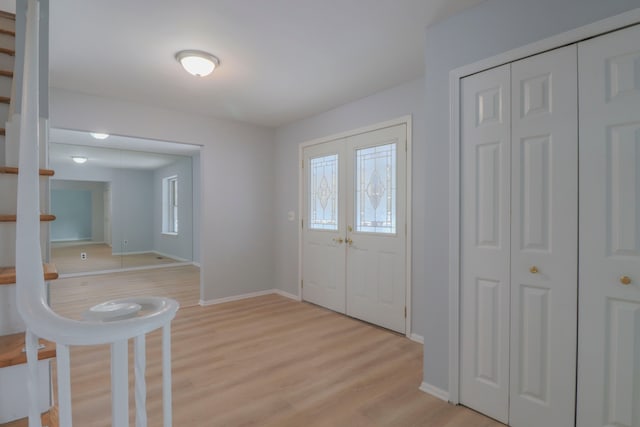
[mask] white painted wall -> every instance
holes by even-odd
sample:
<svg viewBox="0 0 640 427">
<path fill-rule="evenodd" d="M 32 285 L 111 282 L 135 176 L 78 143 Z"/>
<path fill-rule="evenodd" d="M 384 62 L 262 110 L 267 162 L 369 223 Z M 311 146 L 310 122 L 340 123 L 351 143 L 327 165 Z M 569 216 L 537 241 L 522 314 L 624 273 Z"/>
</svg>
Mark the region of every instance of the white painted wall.
<svg viewBox="0 0 640 427">
<path fill-rule="evenodd" d="M 192 181 L 193 177 L 191 157 L 177 157 L 175 162 L 165 167 L 154 170 L 153 181 L 154 192 L 153 227 L 153 249 L 161 254 L 172 256 L 184 260 L 191 260 L 193 249 L 193 188 Z M 163 178 L 178 176 L 178 235 L 162 234 L 163 201 L 162 186 Z"/>
<path fill-rule="evenodd" d="M 310 118 L 279 128 L 276 135 L 275 164 L 276 177 L 275 186 L 275 240 L 273 245 L 276 256 L 275 282 L 281 290 L 298 295 L 298 233 L 299 229 L 298 194 L 298 147 L 300 143 L 322 137 L 359 128 L 407 115 L 412 115 L 413 148 L 414 152 L 413 169 L 413 251 L 412 291 L 413 295 L 412 318 L 413 332 L 421 336 L 424 327 L 423 308 L 425 299 L 423 266 L 424 262 L 424 208 L 425 200 L 423 192 L 425 169 L 416 159 L 424 159 L 425 132 L 424 123 L 424 83 L 423 78 L 389 89 Z M 287 221 L 287 211 L 296 211 L 296 221 Z"/>
<path fill-rule="evenodd" d="M 424 381 L 431 386 L 448 391 L 448 245 L 449 213 L 448 209 L 449 119 L 449 72 L 453 69 L 623 12 L 640 6 L 640 0 L 620 0 L 612 1 L 590 0 L 488 0 L 475 7 L 464 11 L 427 29 L 425 54 L 426 74 L 426 98 L 425 125 L 428 130 L 426 141 L 414 144 L 425 146 L 420 151 L 416 150 L 414 157 L 414 171 L 419 164 L 425 171 L 419 184 L 414 180 L 414 195 L 418 192 L 423 193 L 424 210 L 417 213 L 415 222 L 424 221 L 425 228 L 421 234 L 415 234 L 414 238 L 422 240 L 424 247 L 420 261 L 424 269 L 419 279 L 426 284 L 422 318 L 425 343 L 424 350 Z"/>
<path fill-rule="evenodd" d="M 209 300 L 274 288 L 274 169 L 274 131 L 268 128 L 174 111 L 117 100 L 75 93 L 59 89 L 51 89 L 50 122 L 52 127 L 86 130 L 105 129 L 114 134 L 202 145 L 201 158 L 202 195 L 201 204 L 201 246 L 200 259 L 202 275 L 202 299 Z"/>
<path fill-rule="evenodd" d="M 16 1 L 18 0 L 0 0 L 0 10 L 12 13 L 16 13 Z"/>
</svg>

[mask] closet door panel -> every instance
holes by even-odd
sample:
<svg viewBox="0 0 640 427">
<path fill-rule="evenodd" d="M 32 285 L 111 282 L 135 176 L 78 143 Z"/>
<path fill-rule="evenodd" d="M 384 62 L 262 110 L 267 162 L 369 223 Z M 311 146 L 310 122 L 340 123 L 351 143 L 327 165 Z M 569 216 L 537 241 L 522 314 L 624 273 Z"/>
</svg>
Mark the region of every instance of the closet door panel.
<svg viewBox="0 0 640 427">
<path fill-rule="evenodd" d="M 578 178 L 577 103 L 577 60 L 575 44 L 512 63 L 512 83 L 511 276 L 510 393 L 510 424 L 516 427 L 531 426 L 569 426 L 574 424 L 577 319 L 577 182 Z"/>
<path fill-rule="evenodd" d="M 462 184 L 461 265 L 461 343 L 460 402 L 503 422 L 508 421 L 509 355 L 509 274 L 510 134 L 510 66 L 506 65 L 463 79 L 461 83 L 462 111 L 461 133 L 462 139 L 461 180 Z"/>
<path fill-rule="evenodd" d="M 635 26 L 580 43 L 579 49 L 580 125 L 580 296 L 577 424 L 581 427 L 599 426 L 640 427 L 640 27 Z"/>
</svg>

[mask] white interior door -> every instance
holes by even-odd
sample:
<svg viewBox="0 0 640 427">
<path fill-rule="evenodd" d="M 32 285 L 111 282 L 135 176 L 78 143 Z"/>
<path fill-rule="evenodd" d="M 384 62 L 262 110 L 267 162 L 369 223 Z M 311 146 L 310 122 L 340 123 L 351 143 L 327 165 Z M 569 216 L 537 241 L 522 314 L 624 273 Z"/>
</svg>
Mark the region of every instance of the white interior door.
<svg viewBox="0 0 640 427">
<path fill-rule="evenodd" d="M 511 304 L 509 422 L 514 427 L 573 426 L 575 421 L 576 347 L 577 335 L 577 219 L 578 199 L 577 70 L 576 46 L 572 45 L 512 63 L 511 70 L 512 105 L 511 124 Z"/>
<path fill-rule="evenodd" d="M 346 187 L 345 171 L 346 173 L 345 144 L 344 140 L 338 140 L 305 148 L 303 152 L 304 174 L 305 212 L 303 228 L 303 281 L 302 296 L 304 300 L 323 306 L 340 313 L 345 313 L 346 257 L 344 239 L 346 235 L 345 213 Z"/>
<path fill-rule="evenodd" d="M 586 41 L 579 44 L 580 130 L 580 296 L 577 423 L 579 427 L 597 426 L 640 427 L 640 27 L 636 26 Z"/>
<path fill-rule="evenodd" d="M 406 276 L 406 125 L 402 124 L 350 137 L 347 144 L 347 297 L 347 314 L 401 333 L 405 333 Z"/>
<path fill-rule="evenodd" d="M 404 333 L 406 321 L 406 147 L 407 132 L 406 124 L 400 124 L 305 148 L 303 152 L 304 181 L 303 268 L 303 299 L 362 320 Z"/>
<path fill-rule="evenodd" d="M 509 225 L 511 157 L 510 150 L 510 66 L 506 65 L 463 79 L 461 83 L 461 174 L 461 265 L 460 290 L 461 294 L 460 375 L 460 402 L 505 423 L 508 421 L 509 371 L 509 281 L 510 275 L 509 256 L 510 248 Z"/>
</svg>

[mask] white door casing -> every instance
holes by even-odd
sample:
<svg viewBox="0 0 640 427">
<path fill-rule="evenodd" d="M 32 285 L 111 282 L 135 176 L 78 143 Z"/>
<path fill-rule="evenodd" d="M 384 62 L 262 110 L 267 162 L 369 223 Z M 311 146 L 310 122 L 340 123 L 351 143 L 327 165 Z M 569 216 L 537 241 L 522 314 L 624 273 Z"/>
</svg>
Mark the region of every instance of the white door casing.
<svg viewBox="0 0 640 427">
<path fill-rule="evenodd" d="M 460 402 L 505 423 L 508 419 L 509 371 L 509 261 L 510 241 L 509 237 L 510 173 L 510 65 L 505 65 L 461 80 L 461 260 L 460 291 L 461 303 L 460 320 L 461 324 L 460 347 Z"/>
<path fill-rule="evenodd" d="M 347 143 L 347 272 L 347 315 L 370 322 L 401 333 L 405 333 L 406 277 L 405 269 L 406 225 L 406 125 L 402 124 L 349 137 Z"/>
<path fill-rule="evenodd" d="M 580 245 L 579 342 L 577 427 L 605 426 L 610 427 L 640 427 L 640 27 L 636 26 L 579 43 L 580 133 Z"/>
<path fill-rule="evenodd" d="M 577 338 L 577 236 L 578 200 L 577 67 L 576 45 L 572 45 L 511 63 L 512 112 L 511 117 L 511 303 L 509 424 L 516 427 L 559 426 L 573 426 L 575 421 L 576 342 Z"/>
<path fill-rule="evenodd" d="M 308 147 L 303 150 L 304 174 L 304 215 L 302 259 L 304 271 L 303 280 L 302 299 L 323 306 L 340 313 L 346 313 L 345 293 L 346 265 L 344 237 L 346 233 L 345 217 L 346 205 L 346 182 L 344 178 L 346 171 L 345 147 L 344 140 L 337 140 Z"/>
</svg>

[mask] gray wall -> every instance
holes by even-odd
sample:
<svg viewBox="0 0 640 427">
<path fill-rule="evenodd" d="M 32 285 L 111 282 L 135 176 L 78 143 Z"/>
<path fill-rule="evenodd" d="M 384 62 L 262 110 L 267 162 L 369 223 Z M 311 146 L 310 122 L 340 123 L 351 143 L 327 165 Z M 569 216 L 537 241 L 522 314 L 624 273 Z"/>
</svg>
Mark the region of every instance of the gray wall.
<svg viewBox="0 0 640 427">
<path fill-rule="evenodd" d="M 104 201 L 104 194 L 106 187 L 104 182 L 72 181 L 56 179 L 51 179 L 51 212 L 57 216 L 57 220 L 51 223 L 51 241 L 58 241 L 87 239 L 93 242 L 105 242 L 104 229 L 104 214 L 105 210 Z M 90 198 L 89 227 L 88 233 L 80 233 L 79 224 L 74 216 L 76 210 L 76 206 L 61 206 L 62 200 L 57 200 L 60 191 L 85 191 L 90 193 Z"/>
<path fill-rule="evenodd" d="M 153 188 L 153 171 L 121 169 L 116 169 L 92 166 L 89 162 L 82 165 L 56 163 L 52 161 L 50 166 L 56 171 L 55 179 L 79 181 L 98 181 L 111 183 L 112 204 L 111 208 L 112 252 L 116 254 L 131 252 L 145 252 L 154 250 L 153 227 L 154 195 Z"/>
<path fill-rule="evenodd" d="M 113 134 L 202 145 L 201 158 L 202 199 L 201 204 L 201 246 L 200 257 L 202 280 L 202 298 L 208 300 L 274 288 L 274 170 L 274 131 L 268 128 L 143 105 L 71 92 L 60 89 L 51 89 L 50 123 L 52 127 L 85 130 L 106 129 Z"/>
<path fill-rule="evenodd" d="M 424 381 L 443 390 L 448 390 L 448 254 L 449 238 L 448 234 L 449 114 L 449 72 L 453 69 L 623 12 L 640 6 L 640 0 L 488 0 L 475 7 L 462 12 L 427 29 L 425 53 L 426 74 L 426 148 L 414 157 L 414 165 L 423 163 L 426 174 L 415 187 L 414 194 L 420 192 L 427 201 L 425 211 L 417 221 L 423 220 L 426 226 L 423 234 L 414 236 L 424 240 L 425 249 L 423 253 L 424 273 L 420 277 L 426 284 L 426 293 L 424 301 Z"/>
<path fill-rule="evenodd" d="M 192 220 L 193 228 L 192 232 L 193 234 L 193 254 L 192 259 L 196 264 L 200 264 L 201 234 L 200 236 L 201 216 L 201 158 L 200 153 L 192 157 L 192 171 L 193 177 L 192 181 L 193 187 L 193 216 Z"/>
<path fill-rule="evenodd" d="M 179 157 L 173 164 L 155 170 L 153 178 L 154 194 L 154 205 L 153 232 L 154 250 L 160 253 L 185 260 L 191 260 L 193 249 L 193 174 L 191 165 L 192 161 L 191 157 Z M 163 179 L 171 176 L 178 176 L 178 235 L 162 234 L 163 201 L 162 184 Z"/>
<path fill-rule="evenodd" d="M 111 188 L 112 202 L 112 254 L 120 254 L 152 251 L 154 247 L 153 215 L 155 210 L 153 188 L 154 184 L 154 171 L 144 170 L 114 169 L 114 177 Z"/>
<path fill-rule="evenodd" d="M 275 152 L 271 154 L 275 159 L 276 178 L 275 183 L 275 239 L 273 247 L 276 255 L 275 282 L 280 289 L 293 294 L 298 295 L 298 237 L 299 221 L 287 221 L 287 211 L 294 211 L 298 220 L 298 148 L 299 144 L 313 139 L 351 130 L 407 115 L 412 115 L 413 165 L 413 183 L 414 187 L 413 200 L 413 269 L 412 273 L 413 293 L 412 321 L 414 333 L 421 335 L 425 324 L 423 307 L 425 302 L 423 265 L 425 256 L 424 247 L 424 211 L 425 199 L 422 191 L 426 169 L 414 159 L 424 159 L 425 154 L 424 143 L 426 138 L 424 124 L 424 91 L 423 80 L 419 79 L 378 93 L 310 118 L 277 129 Z"/>
</svg>

